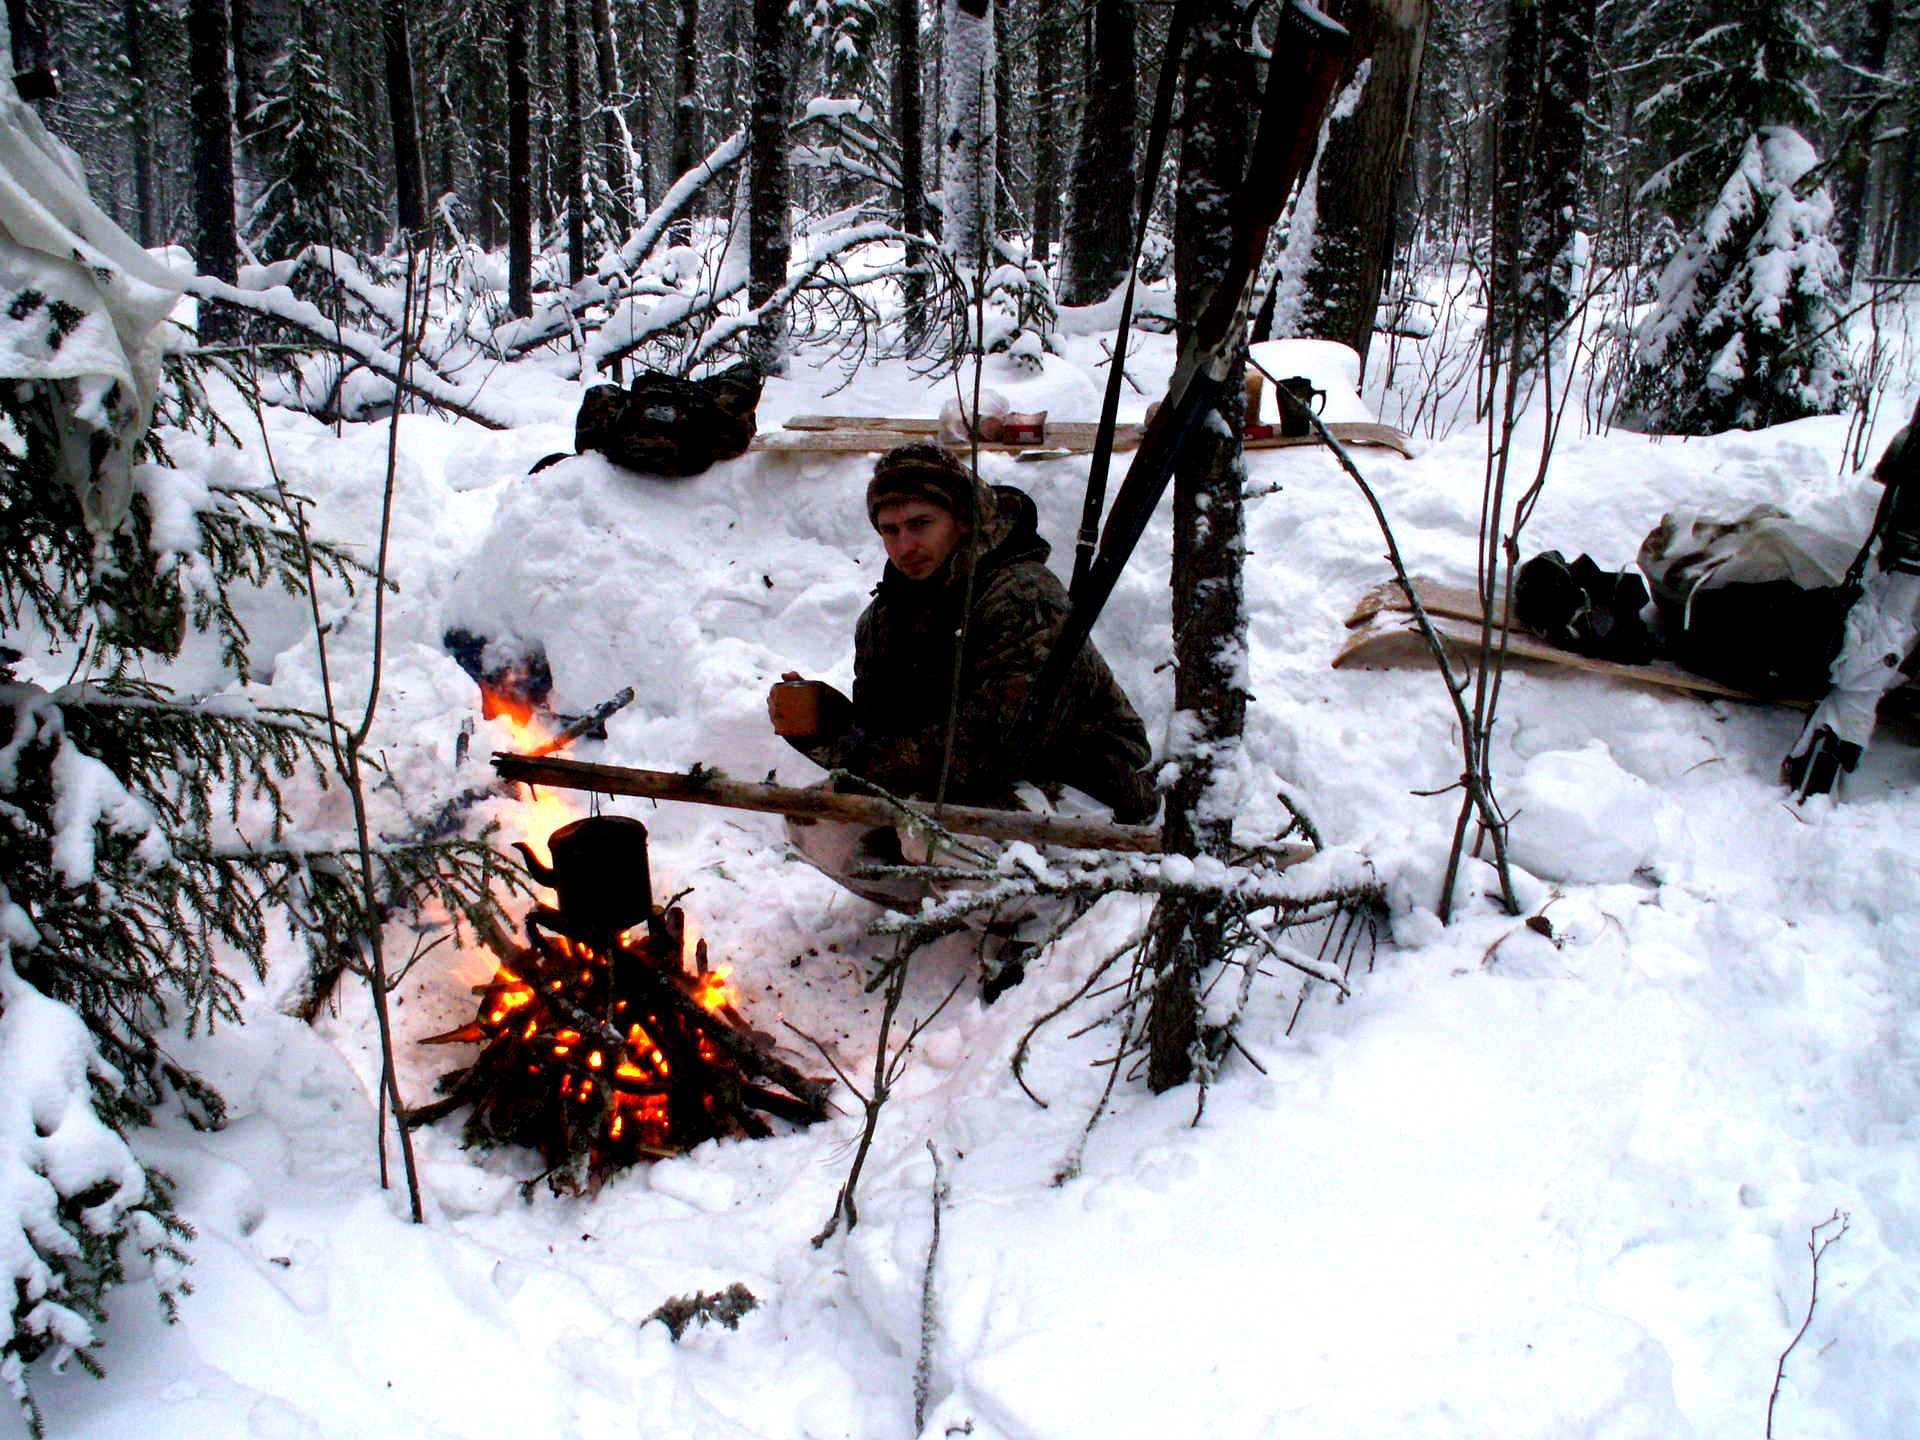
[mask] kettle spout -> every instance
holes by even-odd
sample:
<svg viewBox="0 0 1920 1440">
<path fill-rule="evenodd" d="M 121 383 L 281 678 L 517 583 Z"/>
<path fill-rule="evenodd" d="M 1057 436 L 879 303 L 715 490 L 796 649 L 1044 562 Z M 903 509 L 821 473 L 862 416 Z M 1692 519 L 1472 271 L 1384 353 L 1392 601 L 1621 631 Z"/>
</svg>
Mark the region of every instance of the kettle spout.
<svg viewBox="0 0 1920 1440">
<path fill-rule="evenodd" d="M 512 847 L 520 852 L 527 872 L 539 883 L 549 887 L 554 886 L 556 877 L 551 867 L 543 863 L 538 859 L 529 845 L 524 842 L 513 842 Z"/>
</svg>

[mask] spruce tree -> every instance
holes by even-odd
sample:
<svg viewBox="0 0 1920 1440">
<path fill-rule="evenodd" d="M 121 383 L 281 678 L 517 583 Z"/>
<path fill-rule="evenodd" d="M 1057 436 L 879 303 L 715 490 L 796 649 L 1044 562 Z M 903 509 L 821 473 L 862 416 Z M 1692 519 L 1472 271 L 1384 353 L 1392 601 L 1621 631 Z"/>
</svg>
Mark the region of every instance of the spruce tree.
<svg viewBox="0 0 1920 1440">
<path fill-rule="evenodd" d="M 350 583 L 355 569 L 340 550 L 308 542 L 283 492 L 173 468 L 155 419 L 213 424 L 189 360 L 162 372 L 177 283 L 89 200 L 74 159 L 0 80 L 0 126 L 14 127 L 18 141 L 0 177 L 0 509 L 0 1289 L 10 1313 L 0 1332 L 0 1378 L 38 1435 L 28 1370 L 40 1358 L 91 1368 L 105 1292 L 142 1268 L 168 1311 L 186 1290 L 184 1240 L 165 1177 L 142 1163 L 128 1137 L 164 1104 L 201 1127 L 220 1124 L 223 1102 L 176 1051 L 189 1036 L 239 1015 L 244 969 L 262 970 L 271 926 L 281 924 L 304 939 L 317 972 L 353 962 L 369 924 L 356 849 L 289 834 L 282 786 L 314 768 L 326 740 L 316 716 L 258 706 L 238 690 L 179 696 L 146 677 L 196 629 L 212 633 L 236 676 L 246 639 L 230 595 L 238 586 L 302 586 L 310 570 Z M 461 841 L 379 846 L 374 890 L 394 909 L 427 896 L 470 918 L 490 909 L 491 860 L 484 845 Z"/>
<path fill-rule="evenodd" d="M 1672 214 L 1692 217 L 1686 240 L 1662 271 L 1654 310 L 1639 326 L 1636 368 L 1623 403 L 1623 418 L 1650 430 L 1702 434 L 1734 427 L 1757 428 L 1836 409 L 1842 401 L 1849 367 L 1837 320 L 1844 271 L 1829 235 L 1834 207 L 1825 188 L 1803 186 L 1818 159 L 1804 135 L 1820 118 L 1810 78 L 1823 53 L 1799 8 L 1789 0 L 1726 0 L 1707 24 L 1681 38 L 1664 56 L 1665 84 L 1641 109 L 1666 144 L 1666 161 L 1639 192 L 1644 200 L 1668 202 Z"/>
<path fill-rule="evenodd" d="M 372 175 L 373 157 L 356 116 L 332 80 L 309 10 L 264 77 L 265 97 L 250 119 L 254 147 L 271 179 L 252 207 L 247 230 L 256 252 L 266 259 L 289 258 L 313 243 L 350 249 L 385 230 L 377 197 L 382 191 Z"/>
</svg>

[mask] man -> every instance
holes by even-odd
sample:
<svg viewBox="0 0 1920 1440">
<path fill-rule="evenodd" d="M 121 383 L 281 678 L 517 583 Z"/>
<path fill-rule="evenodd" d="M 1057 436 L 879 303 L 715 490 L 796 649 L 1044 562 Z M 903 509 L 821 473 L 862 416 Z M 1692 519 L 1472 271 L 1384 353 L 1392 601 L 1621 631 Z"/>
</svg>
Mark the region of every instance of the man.
<svg viewBox="0 0 1920 1440">
<path fill-rule="evenodd" d="M 1918 403 L 1910 423 L 1895 435 L 1875 467 L 1875 478 L 1886 488 L 1868 538 L 1850 569 L 1847 586 L 1855 595 L 1830 672 L 1830 687 L 1783 763 L 1782 778 L 1800 800 L 1832 791 L 1841 773 L 1852 773 L 1874 733 L 1878 703 L 1887 691 L 1904 682 L 1903 662 L 1913 651 L 1920 628 L 1920 407 Z"/>
<path fill-rule="evenodd" d="M 824 767 L 849 771 L 899 796 L 1016 809 L 1015 782 L 1025 780 L 1050 793 L 1070 786 L 1111 809 L 1116 821 L 1149 821 L 1158 803 L 1144 767 L 1151 757 L 1144 726 L 1103 659 L 1089 643 L 1072 667 L 1053 724 L 1013 774 L 1005 740 L 1068 612 L 1067 592 L 1045 563 L 1051 547 L 1039 534 L 1032 500 L 1014 487 L 989 487 L 938 444 L 911 444 L 880 456 L 866 495 L 868 516 L 886 548 L 888 565 L 856 627 L 854 693 L 850 702 L 827 688 L 814 733 L 796 733 L 780 719 L 777 686 L 768 701 L 776 726 L 795 747 Z M 925 887 L 865 885 L 844 875 L 848 857 L 830 850 L 834 832 L 807 825 L 792 831 L 803 855 L 858 892 L 899 908 L 911 908 Z M 885 860 L 869 835 L 863 843 L 866 860 Z"/>
</svg>

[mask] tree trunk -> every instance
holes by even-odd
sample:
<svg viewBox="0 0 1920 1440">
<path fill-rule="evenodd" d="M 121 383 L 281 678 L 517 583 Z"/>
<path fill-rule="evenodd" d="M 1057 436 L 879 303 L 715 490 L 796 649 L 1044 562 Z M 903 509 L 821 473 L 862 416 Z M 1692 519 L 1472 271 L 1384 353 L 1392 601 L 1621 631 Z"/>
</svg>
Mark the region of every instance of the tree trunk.
<svg viewBox="0 0 1920 1440">
<path fill-rule="evenodd" d="M 1573 246 L 1584 198 L 1583 161 L 1587 147 L 1586 116 L 1592 89 L 1592 67 L 1597 9 L 1596 0 L 1541 0 L 1542 45 L 1541 78 L 1534 171 L 1540 182 L 1530 197 L 1533 210 L 1529 232 L 1528 264 L 1539 278 L 1543 322 L 1556 335 L 1574 311 Z"/>
<path fill-rule="evenodd" d="M 1062 304 L 1083 305 L 1103 300 L 1125 279 L 1131 264 L 1136 193 L 1136 111 L 1135 0 L 1095 0 L 1092 16 L 1093 55 L 1071 174 L 1059 296 Z"/>
<path fill-rule="evenodd" d="M 507 5 L 506 63 L 507 67 L 509 310 L 515 316 L 526 317 L 531 315 L 532 242 L 531 145 L 531 89 L 528 64 L 525 9 L 518 4 Z"/>
<path fill-rule="evenodd" d="M 427 231 L 427 205 L 406 6 L 406 0 L 382 0 L 382 23 L 390 122 L 396 179 L 397 217 L 402 234 L 410 244 Z"/>
<path fill-rule="evenodd" d="M 947 0 L 944 46 L 943 167 L 944 222 L 942 239 L 961 272 L 982 275 L 989 256 L 995 190 L 993 170 L 996 128 L 993 80 L 995 45 L 993 9 L 989 0 Z"/>
<path fill-rule="evenodd" d="M 1534 170 L 1534 138 L 1540 99 L 1541 21 L 1539 0 L 1510 0 L 1496 133 L 1487 329 L 1490 386 L 1506 362 L 1516 336 L 1529 334 L 1538 299 L 1530 288 L 1536 277 L 1526 263 L 1527 239 L 1538 178 Z"/>
<path fill-rule="evenodd" d="M 258 36 L 259 26 L 252 0 L 231 0 L 229 10 L 235 120 L 236 131 L 244 138 L 252 134 L 251 118 L 260 101 L 258 79 L 261 71 Z"/>
<path fill-rule="evenodd" d="M 893 0 L 892 15 L 896 56 L 893 83 L 895 136 L 900 154 L 900 227 L 909 234 L 924 235 L 929 229 L 923 161 L 922 65 L 919 0 Z M 914 271 L 903 279 L 903 309 L 908 332 L 917 335 L 924 329 L 926 284 L 924 276 Z"/>
<path fill-rule="evenodd" d="M 1012 145 L 1015 54 L 1008 43 L 1010 7 L 1009 0 L 994 0 L 996 45 L 994 70 L 995 104 L 995 170 L 993 222 L 996 233 L 1003 233 L 1017 226 L 1017 207 L 1014 201 L 1016 168 Z"/>
<path fill-rule="evenodd" d="M 133 92 L 128 98 L 135 204 L 139 240 L 142 248 L 154 246 L 156 236 L 151 133 L 150 85 L 142 12 L 143 0 L 123 0 L 123 25 L 128 71 L 133 81 Z"/>
<path fill-rule="evenodd" d="M 25 0 L 7 0 L 9 35 L 14 74 L 46 67 L 52 68 L 51 43 L 38 7 L 27 4 Z"/>
<path fill-rule="evenodd" d="M 1899 177 L 1899 187 L 1890 207 L 1893 231 L 1890 263 L 1875 268 L 1891 274 L 1920 274 L 1920 125 L 1910 127 L 1904 142 L 1896 142 L 1890 147 L 1902 162 L 1894 168 L 1894 174 Z"/>
<path fill-rule="evenodd" d="M 639 78 L 636 83 L 636 112 L 640 120 L 640 182 L 642 189 L 642 211 L 649 211 L 665 190 L 658 171 L 658 155 L 653 140 L 656 130 L 654 119 L 656 100 L 659 92 L 653 60 L 655 49 L 649 44 L 637 50 Z M 648 19 L 653 13 L 654 0 L 641 0 L 636 9 L 636 39 L 643 42 L 648 39 Z"/>
<path fill-rule="evenodd" d="M 187 6 L 197 263 L 201 273 L 229 283 L 236 281 L 239 251 L 235 219 L 235 190 L 230 91 L 229 36 L 226 0 L 190 0 Z M 202 302 L 199 332 L 202 343 L 224 343 L 238 337 L 238 316 L 223 305 Z"/>
<path fill-rule="evenodd" d="M 1344 118 L 1331 121 L 1317 167 L 1312 252 L 1303 269 L 1288 269 L 1303 276 L 1300 306 L 1292 326 L 1300 335 L 1342 341 L 1358 351 L 1364 368 L 1391 250 L 1397 182 L 1414 105 L 1433 0 L 1345 0 L 1334 11 L 1354 37 L 1348 72 L 1333 111 L 1338 114 L 1362 62 L 1369 66 L 1363 90 Z"/>
<path fill-rule="evenodd" d="M 565 50 L 561 173 L 567 219 L 568 284 L 577 286 L 585 276 L 585 222 L 587 209 L 584 182 L 584 132 L 580 65 L 579 0 L 559 0 L 563 7 L 562 42 Z"/>
<path fill-rule="evenodd" d="M 535 48 L 530 79 L 530 113 L 537 155 L 535 202 L 541 235 L 550 235 L 556 217 L 555 200 L 559 145 L 555 132 L 552 92 L 555 72 L 552 33 L 552 0 L 535 0 Z"/>
<path fill-rule="evenodd" d="M 750 122 L 749 301 L 755 308 L 766 303 L 786 282 L 790 251 L 788 228 L 789 192 L 786 115 L 787 0 L 753 0 L 753 49 Z M 786 323 L 783 311 L 763 317 L 752 334 L 748 353 L 762 375 L 783 373 L 786 367 L 785 350 Z"/>
<path fill-rule="evenodd" d="M 1034 160 L 1033 219 L 1033 252 L 1042 267 L 1049 263 L 1053 239 L 1058 223 L 1060 172 L 1058 137 L 1055 133 L 1059 78 L 1059 54 L 1067 38 L 1053 7 L 1042 6 L 1035 41 L 1036 80 L 1033 98 L 1032 137 Z"/>
<path fill-rule="evenodd" d="M 1869 183 L 1874 171 L 1871 148 L 1855 157 L 1846 157 L 1840 179 L 1833 188 L 1835 198 L 1834 241 L 1844 263 L 1854 275 L 1867 273 L 1871 266 L 1874 238 L 1869 217 Z M 1893 30 L 1893 0 L 1867 0 L 1865 24 L 1856 60 L 1860 67 L 1876 74 L 1885 72 Z"/>
<path fill-rule="evenodd" d="M 678 0 L 675 46 L 676 83 L 671 174 L 669 185 L 693 168 L 700 158 L 701 120 L 698 93 L 699 56 L 697 46 L 699 0 Z M 691 214 L 675 222 L 673 233 L 682 243 L 691 236 Z"/>
<path fill-rule="evenodd" d="M 1175 477 L 1172 589 L 1176 711 L 1191 718 L 1190 731 L 1171 758 L 1179 771 L 1166 799 L 1165 848 L 1173 854 L 1229 854 L 1236 797 L 1230 793 L 1247 712 L 1242 435 L 1244 354 L 1237 355 L 1227 379 L 1221 426 L 1203 422 L 1187 445 Z M 1209 292 L 1220 282 L 1231 255 L 1231 217 L 1244 170 L 1253 97 L 1251 57 L 1239 40 L 1239 10 L 1233 0 L 1205 0 L 1198 6 L 1182 110 L 1181 183 L 1176 209 L 1176 310 L 1183 335 L 1190 331 Z M 1216 906 L 1166 898 L 1155 909 L 1151 955 L 1155 987 L 1148 1020 L 1148 1082 L 1156 1093 L 1187 1082 L 1201 1048 L 1199 984 L 1208 966 L 1219 958 L 1221 923 Z"/>
<path fill-rule="evenodd" d="M 592 0 L 591 13 L 598 83 L 602 157 L 601 170 L 613 209 L 608 219 L 617 234 L 624 235 L 633 222 L 632 202 L 631 143 L 620 107 L 623 95 L 609 0 Z"/>
<path fill-rule="evenodd" d="M 455 153 L 455 128 L 453 111 L 445 90 L 440 90 L 437 101 L 440 127 L 440 143 L 438 151 L 437 182 L 439 196 L 452 197 L 456 191 L 458 175 Z"/>
</svg>

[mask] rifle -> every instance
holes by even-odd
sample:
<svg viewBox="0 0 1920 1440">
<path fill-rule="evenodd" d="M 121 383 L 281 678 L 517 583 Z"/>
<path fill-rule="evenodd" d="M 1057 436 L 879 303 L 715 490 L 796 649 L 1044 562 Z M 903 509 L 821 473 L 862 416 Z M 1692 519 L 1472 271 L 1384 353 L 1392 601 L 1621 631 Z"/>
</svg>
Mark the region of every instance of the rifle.
<svg viewBox="0 0 1920 1440">
<path fill-rule="evenodd" d="M 1168 485 L 1191 432 L 1208 410 L 1218 408 L 1236 350 L 1243 344 L 1261 257 L 1269 234 L 1310 163 L 1323 119 L 1351 43 L 1348 31 L 1304 0 L 1288 0 L 1279 17 L 1256 137 L 1234 210 L 1232 252 L 1225 272 L 1207 296 L 1179 358 L 1167 395 L 1147 427 L 1102 531 L 1097 554 L 1085 565 L 1078 557 L 1069 614 L 1011 732 L 1007 757 L 1016 771 L 1053 718 L 1067 676 Z M 1096 479 L 1103 488 L 1124 350 L 1117 347 L 1090 480 L 1089 517 L 1097 517 Z M 1184 0 L 1175 10 L 1155 113 L 1172 88 L 1168 73 L 1181 59 L 1173 46 L 1188 30 L 1190 6 Z"/>
</svg>

